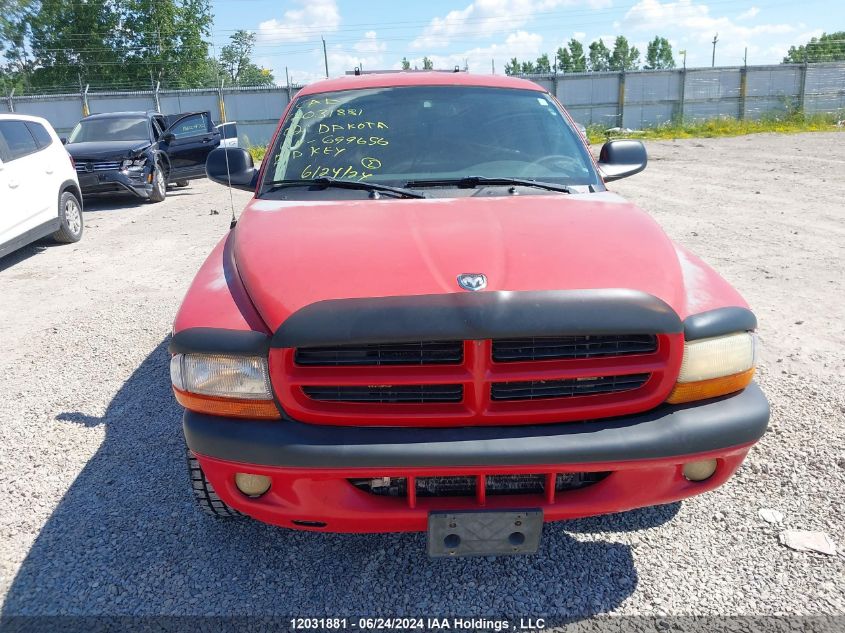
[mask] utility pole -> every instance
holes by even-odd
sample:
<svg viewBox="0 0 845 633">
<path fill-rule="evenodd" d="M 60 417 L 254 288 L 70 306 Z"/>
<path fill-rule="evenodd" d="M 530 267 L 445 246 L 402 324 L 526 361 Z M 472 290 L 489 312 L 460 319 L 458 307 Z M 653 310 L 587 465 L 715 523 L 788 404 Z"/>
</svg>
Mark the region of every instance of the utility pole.
<svg viewBox="0 0 845 633">
<path fill-rule="evenodd" d="M 748 50 L 746 46 L 744 50 L 743 66 L 747 66 L 747 52 Z"/>
<path fill-rule="evenodd" d="M 329 77 L 329 72 L 327 55 L 326 40 L 321 36 L 322 43 L 324 56 L 325 71 L 325 75 L 328 80 Z"/>
<path fill-rule="evenodd" d="M 712 52 L 711 67 L 715 67 L 715 57 L 716 45 L 718 41 L 718 32 L 714 37 L 712 41 L 713 48 Z"/>
<path fill-rule="evenodd" d="M 686 67 L 686 63 L 687 53 L 686 49 L 682 50 L 679 50 L 679 54 L 683 55 L 683 68 L 685 71 Z"/>
<path fill-rule="evenodd" d="M 495 69 L 495 60 L 493 59 L 491 59 L 491 66 L 492 74 L 494 75 L 496 74 Z"/>
</svg>

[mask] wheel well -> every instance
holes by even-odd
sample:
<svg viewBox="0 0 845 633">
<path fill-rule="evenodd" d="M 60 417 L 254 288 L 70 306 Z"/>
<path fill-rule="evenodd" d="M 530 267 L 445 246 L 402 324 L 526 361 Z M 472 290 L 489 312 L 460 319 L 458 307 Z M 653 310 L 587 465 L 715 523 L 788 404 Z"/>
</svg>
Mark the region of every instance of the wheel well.
<svg viewBox="0 0 845 633">
<path fill-rule="evenodd" d="M 59 201 L 60 203 L 62 194 L 69 191 L 74 194 L 76 198 L 80 205 L 80 209 L 84 209 L 84 204 L 80 188 L 75 182 L 71 181 L 65 181 L 60 188 L 59 195 Z"/>
<path fill-rule="evenodd" d="M 162 169 L 166 170 L 166 175 L 169 175 L 171 168 L 169 158 L 166 154 L 162 152 L 158 152 L 154 158 L 156 164 L 161 165 Z"/>
</svg>

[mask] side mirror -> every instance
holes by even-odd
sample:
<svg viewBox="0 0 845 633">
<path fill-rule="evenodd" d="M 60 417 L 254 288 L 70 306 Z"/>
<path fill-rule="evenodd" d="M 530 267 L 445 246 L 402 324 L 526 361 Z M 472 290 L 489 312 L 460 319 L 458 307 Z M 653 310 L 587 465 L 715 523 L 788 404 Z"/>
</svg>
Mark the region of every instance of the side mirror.
<svg viewBox="0 0 845 633">
<path fill-rule="evenodd" d="M 68 143 L 68 138 L 63 136 L 59 139 L 62 144 L 65 145 Z"/>
<path fill-rule="evenodd" d="M 163 142 L 168 143 L 168 144 L 173 142 L 176 138 L 174 134 L 169 132 L 167 132 L 162 135 L 161 140 Z"/>
<path fill-rule="evenodd" d="M 647 164 L 647 155 L 646 150 L 642 142 L 634 140 L 623 139 L 610 141 L 604 144 L 601 149 L 598 165 L 605 181 L 613 181 L 636 174 L 644 170 Z"/>
<path fill-rule="evenodd" d="M 257 184 L 259 170 L 255 168 L 251 155 L 245 149 L 230 147 L 219 147 L 209 153 L 206 163 L 206 171 L 209 179 L 216 183 L 249 191 L 254 191 Z"/>
</svg>

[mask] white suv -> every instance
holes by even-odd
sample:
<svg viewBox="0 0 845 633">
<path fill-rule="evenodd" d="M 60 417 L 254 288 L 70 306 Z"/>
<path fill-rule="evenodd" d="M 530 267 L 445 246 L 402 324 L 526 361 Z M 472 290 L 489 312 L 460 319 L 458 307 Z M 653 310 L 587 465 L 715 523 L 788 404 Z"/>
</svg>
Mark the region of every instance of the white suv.
<svg viewBox="0 0 845 633">
<path fill-rule="evenodd" d="M 49 122 L 42 118 L 16 114 L 0 114 L 0 257 L 29 243 L 49 235 L 57 242 L 67 243 L 80 241 L 83 230 L 81 195 L 74 164 Z"/>
</svg>

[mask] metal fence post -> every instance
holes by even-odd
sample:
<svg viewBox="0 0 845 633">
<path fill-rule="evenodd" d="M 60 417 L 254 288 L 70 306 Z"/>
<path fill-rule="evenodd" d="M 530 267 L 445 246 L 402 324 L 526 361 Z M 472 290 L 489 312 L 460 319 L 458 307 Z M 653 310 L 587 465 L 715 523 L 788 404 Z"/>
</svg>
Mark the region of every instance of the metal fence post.
<svg viewBox="0 0 845 633">
<path fill-rule="evenodd" d="M 14 105 L 14 98 L 15 88 L 13 87 L 9 95 L 8 96 L 8 104 L 9 112 L 13 113 L 15 112 Z"/>
<path fill-rule="evenodd" d="M 746 117 L 747 80 L 747 66 L 743 66 L 740 70 L 739 105 L 739 119 L 744 121 Z"/>
<path fill-rule="evenodd" d="M 218 105 L 220 117 L 220 122 L 223 123 L 227 122 L 225 107 L 223 91 L 223 86 L 226 78 L 222 79 L 219 87 L 218 88 Z"/>
<path fill-rule="evenodd" d="M 89 83 L 88 85 L 87 83 L 81 95 L 82 103 L 82 113 L 83 117 L 89 116 L 90 112 L 88 100 Z"/>
<path fill-rule="evenodd" d="M 624 118 L 625 88 L 626 77 L 624 69 L 619 73 L 618 92 L 618 101 L 617 108 L 618 126 L 623 128 Z"/>
<path fill-rule="evenodd" d="M 808 71 L 808 63 L 806 57 L 801 68 L 800 77 L 800 89 L 799 87 L 798 106 L 799 112 L 804 113 L 806 100 L 806 83 Z"/>
<path fill-rule="evenodd" d="M 684 112 L 685 108 L 685 88 L 687 71 L 685 67 L 679 71 L 679 97 L 677 115 L 680 123 L 683 123 L 685 114 Z"/>
<path fill-rule="evenodd" d="M 155 84 L 153 93 L 156 112 L 161 112 L 160 97 L 159 98 L 160 83 L 158 80 Z"/>
</svg>

